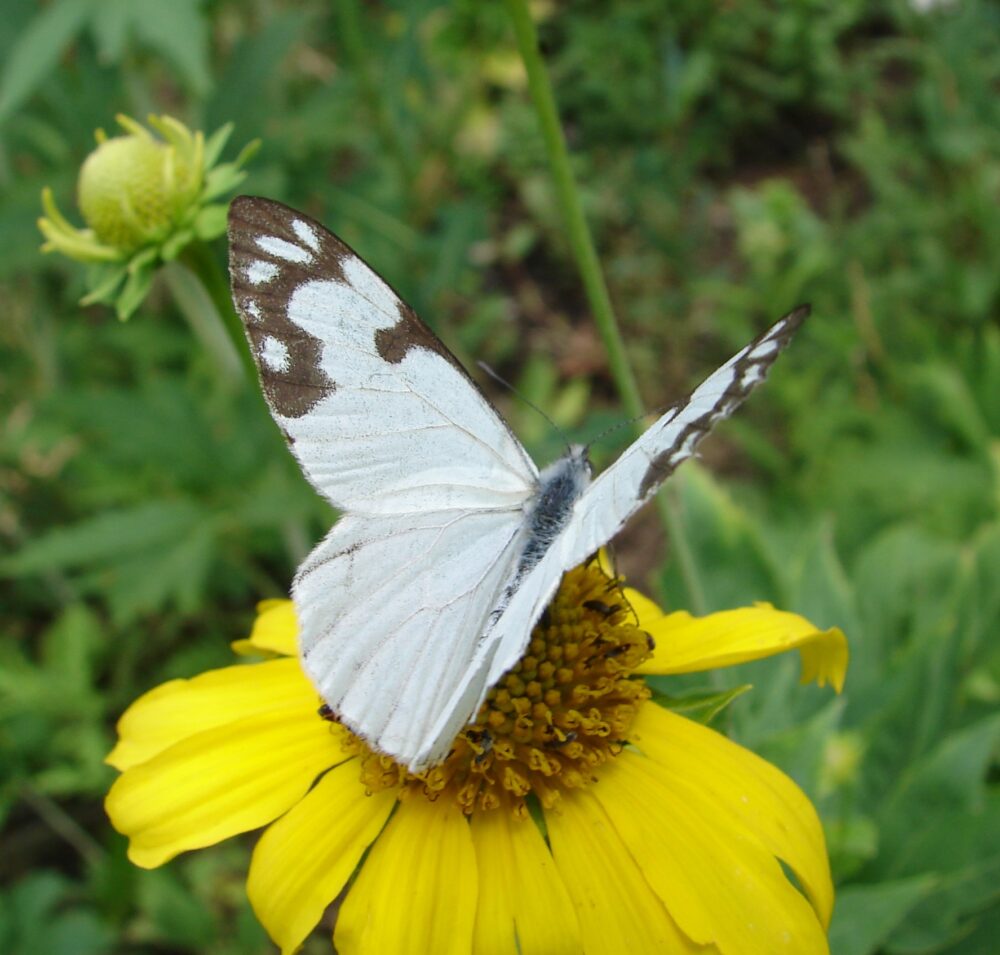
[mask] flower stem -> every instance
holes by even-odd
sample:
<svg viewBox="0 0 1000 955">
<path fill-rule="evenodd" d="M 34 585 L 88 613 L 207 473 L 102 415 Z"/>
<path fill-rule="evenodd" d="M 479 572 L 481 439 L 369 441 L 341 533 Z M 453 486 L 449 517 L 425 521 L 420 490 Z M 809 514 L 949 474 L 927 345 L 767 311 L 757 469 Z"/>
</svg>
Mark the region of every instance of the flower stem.
<svg viewBox="0 0 1000 955">
<path fill-rule="evenodd" d="M 506 0 L 513 21 L 520 52 L 526 68 L 529 87 L 538 117 L 555 184 L 560 209 L 567 228 L 567 237 L 579 270 L 597 327 L 608 355 L 609 366 L 621 399 L 629 416 L 640 419 L 644 409 L 636 381 L 627 357 L 610 298 L 573 176 L 567 149 L 557 112 L 552 90 L 538 46 L 537 35 L 526 0 Z"/>
<path fill-rule="evenodd" d="M 568 238 L 598 330 L 607 353 L 609 367 L 619 395 L 628 415 L 637 420 L 637 432 L 641 433 L 644 408 L 636 380 L 629 361 L 573 175 L 551 85 L 539 50 L 537 33 L 526 0 L 506 0 L 527 74 L 529 88 L 538 117 Z M 684 538 L 679 510 L 671 495 L 660 494 L 656 496 L 657 508 L 686 589 L 690 609 L 697 614 L 705 613 L 707 606 L 694 557 Z"/>
<path fill-rule="evenodd" d="M 256 382 L 257 375 L 241 323 L 233 307 L 227 277 L 209 247 L 203 242 L 192 242 L 180 253 L 179 262 L 184 268 L 185 277 L 179 276 L 169 268 L 165 270 L 173 293 L 189 322 L 201 341 L 215 354 L 226 376 L 239 377 L 240 367 L 249 382 Z"/>
</svg>

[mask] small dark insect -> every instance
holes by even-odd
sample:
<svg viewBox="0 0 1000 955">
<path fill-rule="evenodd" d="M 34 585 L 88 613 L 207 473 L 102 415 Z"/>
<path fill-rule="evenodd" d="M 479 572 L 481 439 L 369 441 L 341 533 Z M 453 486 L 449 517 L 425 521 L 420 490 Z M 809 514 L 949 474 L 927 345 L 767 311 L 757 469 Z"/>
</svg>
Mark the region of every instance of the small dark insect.
<svg viewBox="0 0 1000 955">
<path fill-rule="evenodd" d="M 648 649 L 652 652 L 656 648 L 656 643 L 652 635 L 647 632 L 645 635 L 646 637 Z"/>
<path fill-rule="evenodd" d="M 554 739 L 546 741 L 545 746 L 549 748 L 560 748 L 575 740 L 578 734 L 574 731 L 568 731 L 563 739 Z"/>
<path fill-rule="evenodd" d="M 481 765 L 486 759 L 492 750 L 494 741 L 492 735 L 487 728 L 480 731 L 472 730 L 466 731 L 466 738 L 471 742 L 482 746 L 481 751 L 476 754 L 473 761 L 477 765 Z"/>
<path fill-rule="evenodd" d="M 596 600 L 588 600 L 583 602 L 583 606 L 592 611 L 602 614 L 606 618 L 613 615 L 623 608 L 620 604 L 608 605 L 602 601 Z"/>
<path fill-rule="evenodd" d="M 333 722 L 337 721 L 337 716 L 331 707 L 328 704 L 324 703 L 318 708 L 317 712 L 321 719 L 327 720 Z"/>
</svg>

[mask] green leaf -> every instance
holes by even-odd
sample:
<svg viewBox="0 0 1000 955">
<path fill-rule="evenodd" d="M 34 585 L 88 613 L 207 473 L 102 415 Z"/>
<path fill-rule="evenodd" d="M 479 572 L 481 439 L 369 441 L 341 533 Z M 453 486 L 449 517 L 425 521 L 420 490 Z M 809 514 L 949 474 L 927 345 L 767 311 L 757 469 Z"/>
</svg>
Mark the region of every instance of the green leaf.
<svg viewBox="0 0 1000 955">
<path fill-rule="evenodd" d="M 127 263 L 103 263 L 89 267 L 87 274 L 87 294 L 80 300 L 80 304 L 84 306 L 97 303 L 106 304 L 111 304 L 115 299 L 120 287 L 129 274 Z"/>
<path fill-rule="evenodd" d="M 145 299 L 150 289 L 155 270 L 152 265 L 144 265 L 138 268 L 130 268 L 124 286 L 116 299 L 116 312 L 119 319 L 124 322 L 135 312 Z"/>
<path fill-rule="evenodd" d="M 138 37 L 172 63 L 195 94 L 202 97 L 211 86 L 211 73 L 209 67 L 208 25 L 201 11 L 203 0 L 172 0 L 168 4 L 158 0 L 132 0 L 133 27 Z"/>
<path fill-rule="evenodd" d="M 217 528 L 213 522 L 205 521 L 168 545 L 144 554 L 141 560 L 120 561 L 114 569 L 110 581 L 106 576 L 103 582 L 115 624 L 124 625 L 145 613 L 154 612 L 172 601 L 181 613 L 188 614 L 196 608 L 209 575 L 209 567 L 214 556 Z"/>
<path fill-rule="evenodd" d="M 9 576 L 21 576 L 58 568 L 71 568 L 100 562 L 117 561 L 137 553 L 159 547 L 182 538 L 197 528 L 202 513 L 192 502 L 180 501 L 156 501 L 117 511 L 108 511 L 66 527 L 58 527 L 34 539 L 12 556 L 0 561 L 0 573 Z"/>
<path fill-rule="evenodd" d="M 20 36 L 14 48 L 8 55 L 0 77 L 0 123 L 2 123 L 26 101 L 55 67 L 65 51 L 81 29 L 96 0 L 57 0 L 42 9 Z"/>
<path fill-rule="evenodd" d="M 750 604 L 756 600 L 771 600 L 785 605 L 779 570 L 766 550 L 760 530 L 742 506 L 704 469 L 691 462 L 674 477 L 664 493 L 677 493 L 681 506 L 683 529 L 695 559 L 709 609 L 718 609 Z M 679 592 L 673 579 L 668 578 L 665 582 L 671 605 L 684 606 L 683 593 Z"/>
<path fill-rule="evenodd" d="M 881 813 L 888 819 L 897 819 L 903 828 L 915 810 L 925 816 L 938 808 L 954 811 L 974 812 L 982 804 L 984 783 L 992 758 L 1000 746 L 1000 713 L 983 719 L 950 735 L 933 751 L 914 765 L 903 778 Z M 901 831 L 901 840 L 908 843 L 911 838 Z"/>
<path fill-rule="evenodd" d="M 29 874 L 0 898 L 0 947 L 8 955 L 110 955 L 113 949 L 113 938 L 109 930 L 101 924 L 95 914 L 82 908 L 73 907 L 73 886 L 64 876 L 43 871 Z"/>
<path fill-rule="evenodd" d="M 220 204 L 213 204 L 204 207 L 200 210 L 194 223 L 194 230 L 198 239 L 202 241 L 210 241 L 225 233 L 227 226 L 228 205 Z"/>
<path fill-rule="evenodd" d="M 725 691 L 715 692 L 696 692 L 676 696 L 665 693 L 653 688 L 652 700 L 666 708 L 703 724 L 709 724 L 734 701 L 752 689 L 752 685 L 745 684 Z"/>
<path fill-rule="evenodd" d="M 142 909 L 148 914 L 164 937 L 176 945 L 195 951 L 209 951 L 215 939 L 212 913 L 178 878 L 176 874 L 168 871 L 158 871 L 149 874 L 139 882 L 139 890 Z"/>
<path fill-rule="evenodd" d="M 222 152 L 234 129 L 234 123 L 228 122 L 220 127 L 206 139 L 204 151 L 204 164 L 206 168 L 211 168 L 216 165 Z"/>
<path fill-rule="evenodd" d="M 868 885 L 854 885 L 843 888 L 838 892 L 829 936 L 831 955 L 869 955 L 876 952 L 905 918 L 931 891 L 935 885 L 935 879 L 927 875 Z"/>
<path fill-rule="evenodd" d="M 929 417 L 949 429 L 971 448 L 986 451 L 992 438 L 990 428 L 978 406 L 967 381 L 959 369 L 941 363 L 925 364 L 906 370 L 905 378 L 914 392 L 913 400 L 916 407 L 926 409 Z"/>
</svg>

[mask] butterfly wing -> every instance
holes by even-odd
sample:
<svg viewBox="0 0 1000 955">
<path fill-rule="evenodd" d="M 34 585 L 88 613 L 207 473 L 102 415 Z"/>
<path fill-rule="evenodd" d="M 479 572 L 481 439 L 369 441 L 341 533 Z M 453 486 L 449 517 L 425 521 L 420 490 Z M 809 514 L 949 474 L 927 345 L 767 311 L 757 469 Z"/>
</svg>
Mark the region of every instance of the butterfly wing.
<svg viewBox="0 0 1000 955">
<path fill-rule="evenodd" d="M 230 210 L 230 269 L 234 300 L 243 320 L 271 412 L 310 481 L 345 514 L 299 570 L 293 588 L 304 668 L 329 705 L 345 723 L 374 746 L 415 768 L 440 755 L 485 693 L 488 624 L 516 568 L 523 532 L 523 506 L 537 488 L 538 471 L 516 438 L 449 351 L 373 271 L 322 226 L 302 214 L 270 200 L 240 196 Z"/>
<path fill-rule="evenodd" d="M 234 301 L 243 321 L 270 409 L 309 480 L 339 509 L 373 514 L 418 512 L 430 508 L 495 508 L 520 504 L 536 487 L 537 469 L 508 427 L 455 358 L 397 295 L 347 246 L 312 219 L 275 201 L 241 196 L 231 204 L 229 224 L 231 281 Z"/>
<path fill-rule="evenodd" d="M 765 378 L 771 366 L 810 312 L 809 306 L 800 306 L 783 317 L 712 374 L 682 403 L 669 410 L 587 488 L 576 503 L 571 520 L 562 534 L 563 569 L 568 569 L 584 560 L 616 534 L 632 514 L 646 502 L 678 465 L 692 455 L 698 443 L 718 421 L 729 416 Z"/>
<path fill-rule="evenodd" d="M 451 510 L 408 515 L 404 523 L 396 515 L 343 516 L 298 571 L 293 588 L 300 626 L 300 643 L 304 665 L 324 699 L 329 702 L 342 722 L 416 771 L 444 757 L 455 735 L 471 717 L 487 690 L 488 665 L 496 648 L 488 633 L 488 621 L 513 572 L 522 549 L 520 512 Z"/>
</svg>

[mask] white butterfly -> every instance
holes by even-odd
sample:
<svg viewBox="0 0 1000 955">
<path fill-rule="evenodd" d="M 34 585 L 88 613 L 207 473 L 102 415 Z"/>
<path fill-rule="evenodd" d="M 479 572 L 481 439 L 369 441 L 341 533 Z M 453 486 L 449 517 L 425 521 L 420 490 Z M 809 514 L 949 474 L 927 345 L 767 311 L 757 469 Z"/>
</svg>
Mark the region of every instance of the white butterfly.
<svg viewBox="0 0 1000 955">
<path fill-rule="evenodd" d="M 583 562 L 616 533 L 717 421 L 729 415 L 758 383 L 808 313 L 808 306 L 792 311 L 712 374 L 686 401 L 667 412 L 592 483 L 585 449 L 576 447 L 540 472 L 502 418 L 449 351 L 384 282 L 342 242 L 307 216 L 271 200 L 240 196 L 231 205 L 229 225 L 231 283 L 272 413 L 309 480 L 343 515 L 300 567 L 293 585 L 303 667 L 336 717 L 372 745 L 417 772 L 444 758 L 455 735 L 474 716 L 487 691 L 523 654 L 531 629 L 554 594 L 565 571 Z"/>
</svg>

